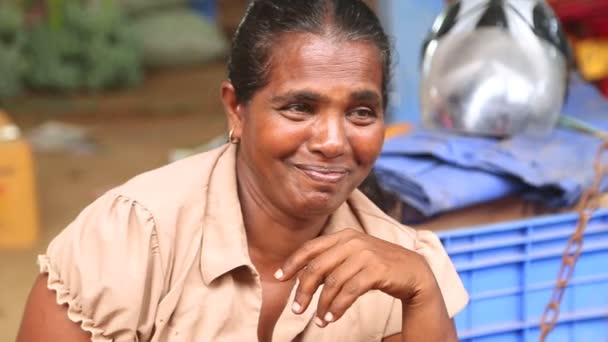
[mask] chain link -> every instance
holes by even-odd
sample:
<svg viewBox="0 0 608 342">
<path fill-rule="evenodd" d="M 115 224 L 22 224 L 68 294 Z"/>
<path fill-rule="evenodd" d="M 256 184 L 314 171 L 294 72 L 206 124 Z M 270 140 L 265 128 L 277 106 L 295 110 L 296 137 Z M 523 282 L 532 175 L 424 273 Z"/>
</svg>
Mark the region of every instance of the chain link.
<svg viewBox="0 0 608 342">
<path fill-rule="evenodd" d="M 571 236 L 568 241 L 562 257 L 562 262 L 550 301 L 547 305 L 541 319 L 541 331 L 540 342 L 544 342 L 556 325 L 558 320 L 561 302 L 568 285 L 574 273 L 575 267 L 582 250 L 585 229 L 595 210 L 599 209 L 600 186 L 604 176 L 608 175 L 608 165 L 603 164 L 604 153 L 608 153 L 608 141 L 605 141 L 600 147 L 597 153 L 594 165 L 595 178 L 591 187 L 584 192 L 576 208 L 579 218 L 575 232 Z"/>
</svg>

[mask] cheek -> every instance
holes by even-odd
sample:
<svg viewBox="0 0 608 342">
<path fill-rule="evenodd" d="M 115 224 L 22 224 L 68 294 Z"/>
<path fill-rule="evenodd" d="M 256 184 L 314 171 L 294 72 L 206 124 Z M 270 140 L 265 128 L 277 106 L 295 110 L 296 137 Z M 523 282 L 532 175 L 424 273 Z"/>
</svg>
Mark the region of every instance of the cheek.
<svg viewBox="0 0 608 342">
<path fill-rule="evenodd" d="M 355 134 L 352 135 L 351 140 L 354 156 L 358 163 L 365 168 L 371 168 L 376 160 L 382 148 L 384 140 L 384 125 L 379 124 L 372 127 L 363 127 L 355 128 Z"/>
<path fill-rule="evenodd" d="M 290 122 L 278 114 L 266 109 L 265 113 L 257 112 L 255 117 L 251 117 L 245 126 L 246 134 L 248 138 L 244 143 L 250 144 L 255 153 L 263 151 L 266 156 L 273 158 L 280 158 L 288 156 L 294 152 L 306 137 L 307 132 L 301 123 L 296 123 Z"/>
</svg>

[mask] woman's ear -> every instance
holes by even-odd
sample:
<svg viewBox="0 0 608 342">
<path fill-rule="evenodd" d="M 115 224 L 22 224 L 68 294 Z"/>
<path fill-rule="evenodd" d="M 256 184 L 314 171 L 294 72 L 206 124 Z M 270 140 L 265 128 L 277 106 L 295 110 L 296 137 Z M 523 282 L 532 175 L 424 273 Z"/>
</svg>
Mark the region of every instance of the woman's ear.
<svg viewBox="0 0 608 342">
<path fill-rule="evenodd" d="M 232 137 L 236 139 L 240 139 L 242 135 L 243 117 L 243 105 L 238 102 L 236 94 L 234 87 L 230 81 L 227 80 L 222 82 L 221 89 L 221 96 L 224 108 L 227 116 L 228 128 L 232 133 Z"/>
</svg>

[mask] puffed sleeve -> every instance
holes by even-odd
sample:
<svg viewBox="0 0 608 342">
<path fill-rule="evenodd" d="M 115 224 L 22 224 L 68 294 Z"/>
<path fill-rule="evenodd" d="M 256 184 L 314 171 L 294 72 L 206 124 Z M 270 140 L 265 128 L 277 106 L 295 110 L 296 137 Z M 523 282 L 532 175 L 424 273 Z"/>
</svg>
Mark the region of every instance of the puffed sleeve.
<svg viewBox="0 0 608 342">
<path fill-rule="evenodd" d="M 429 231 L 419 230 L 417 233 L 417 237 L 415 245 L 415 251 L 424 257 L 433 272 L 442 294 L 449 316 L 453 317 L 466 307 L 469 298 L 467 293 L 447 253 L 443 247 L 440 240 L 434 233 Z M 402 321 L 402 312 L 401 301 L 394 299 L 392 310 L 386 327 L 384 337 L 401 333 Z"/>
<path fill-rule="evenodd" d="M 136 202 L 116 194 L 107 193 L 88 207 L 63 231 L 51 242 L 45 255 L 39 256 L 38 261 L 41 273 L 48 273 L 48 288 L 56 292 L 57 303 L 61 305 L 68 304 L 68 319 L 81 324 L 82 329 L 92 334 L 92 341 L 129 341 L 146 340 L 152 332 L 157 306 L 160 300 L 163 284 L 163 273 L 154 221 L 150 213 Z"/>
</svg>

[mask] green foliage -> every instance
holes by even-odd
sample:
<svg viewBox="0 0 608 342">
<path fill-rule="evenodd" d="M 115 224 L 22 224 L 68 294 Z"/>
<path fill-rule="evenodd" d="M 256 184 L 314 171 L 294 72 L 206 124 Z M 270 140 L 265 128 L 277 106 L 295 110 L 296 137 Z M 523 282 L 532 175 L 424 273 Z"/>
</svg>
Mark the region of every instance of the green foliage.
<svg viewBox="0 0 608 342">
<path fill-rule="evenodd" d="M 118 8 L 110 1 L 102 2 L 102 6 L 94 7 L 83 6 L 79 1 L 69 1 L 53 0 L 52 19 L 32 28 L 27 46 L 27 50 L 31 66 L 27 75 L 28 84 L 35 88 L 66 91 L 82 88 L 93 90 L 98 90 L 110 88 L 132 86 L 141 81 L 141 62 L 139 46 L 126 19 Z"/>
<path fill-rule="evenodd" d="M 27 81 L 30 86 L 34 88 L 59 90 L 61 91 L 74 90 L 80 87 L 85 62 L 78 42 L 73 33 L 63 30 L 53 30 L 41 25 L 31 30 L 28 45 L 28 55 L 30 66 L 27 76 Z"/>
<path fill-rule="evenodd" d="M 23 83 L 23 76 L 27 66 L 24 59 L 23 52 L 23 48 L 26 38 L 23 23 L 23 15 L 19 9 L 6 3 L 0 3 L 0 99 L 16 95 L 21 92 Z"/>
<path fill-rule="evenodd" d="M 189 0 L 121 0 L 117 3 L 130 15 L 141 15 L 156 11 L 174 8 L 180 8 L 187 7 Z"/>
</svg>

